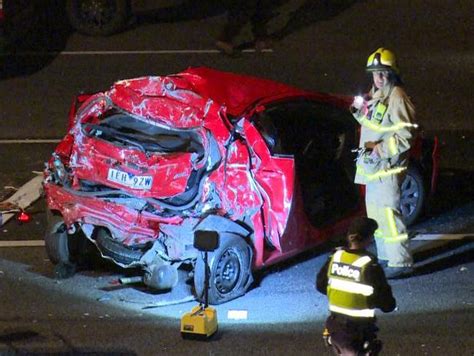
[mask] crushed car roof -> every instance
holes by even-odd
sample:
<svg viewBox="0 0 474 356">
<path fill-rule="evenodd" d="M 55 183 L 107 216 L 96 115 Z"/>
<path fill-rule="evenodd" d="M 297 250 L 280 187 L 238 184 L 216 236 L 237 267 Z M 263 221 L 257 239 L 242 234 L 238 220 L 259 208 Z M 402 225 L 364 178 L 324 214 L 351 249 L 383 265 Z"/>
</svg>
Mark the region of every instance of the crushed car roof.
<svg viewBox="0 0 474 356">
<path fill-rule="evenodd" d="M 237 115 L 241 113 L 250 105 L 262 99 L 283 95 L 292 96 L 311 94 L 309 92 L 281 83 L 274 81 L 251 76 L 221 71 L 205 67 L 190 68 L 176 75 L 188 79 L 193 85 L 194 90 L 201 95 L 208 97 L 217 102 L 226 105 L 228 114 Z"/>
<path fill-rule="evenodd" d="M 118 81 L 111 87 L 107 94 L 117 105 L 128 111 L 137 115 L 159 118 L 170 117 L 185 115 L 187 122 L 184 126 L 188 127 L 197 126 L 209 109 L 209 99 L 219 105 L 224 105 L 228 113 L 235 116 L 241 113 L 250 105 L 262 99 L 283 95 L 288 96 L 308 95 L 310 93 L 282 83 L 250 76 L 221 71 L 205 67 L 194 67 L 173 75 L 163 76 L 150 76 Z M 171 101 L 173 105 L 164 105 Z"/>
</svg>

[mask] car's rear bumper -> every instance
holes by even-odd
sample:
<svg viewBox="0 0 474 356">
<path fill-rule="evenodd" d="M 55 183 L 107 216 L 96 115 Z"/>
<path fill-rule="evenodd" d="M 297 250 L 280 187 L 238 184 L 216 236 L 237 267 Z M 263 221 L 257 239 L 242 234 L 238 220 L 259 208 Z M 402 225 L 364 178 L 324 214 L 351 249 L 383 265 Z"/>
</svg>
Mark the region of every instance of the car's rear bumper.
<svg viewBox="0 0 474 356">
<path fill-rule="evenodd" d="M 96 226 L 103 226 L 114 232 L 116 236 L 120 236 L 121 242 L 125 245 L 141 245 L 154 240 L 159 236 L 161 224 L 178 224 L 183 220 L 176 216 L 168 218 L 138 210 L 129 207 L 92 196 L 76 194 L 70 189 L 66 189 L 53 183 L 44 183 L 44 190 L 48 208 L 53 211 L 58 211 L 62 216 L 67 226 L 71 226 L 75 224 L 88 224 Z"/>
</svg>

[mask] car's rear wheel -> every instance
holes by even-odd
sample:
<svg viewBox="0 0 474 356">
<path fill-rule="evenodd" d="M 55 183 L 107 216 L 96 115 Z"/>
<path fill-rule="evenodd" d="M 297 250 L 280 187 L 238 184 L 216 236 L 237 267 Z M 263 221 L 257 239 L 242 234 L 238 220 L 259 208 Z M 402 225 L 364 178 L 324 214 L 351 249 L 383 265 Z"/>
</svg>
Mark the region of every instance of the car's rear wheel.
<svg viewBox="0 0 474 356">
<path fill-rule="evenodd" d="M 46 231 L 44 236 L 46 253 L 50 261 L 55 265 L 78 265 L 83 268 L 96 262 L 94 258 L 97 254 L 97 250 L 93 244 L 85 237 L 81 230 L 77 230 L 75 233 L 69 234 L 63 218 L 60 214 L 53 212 L 48 209 L 46 213 L 47 226 Z"/>
<path fill-rule="evenodd" d="M 128 1 L 126 0 L 68 0 L 66 4 L 66 12 L 70 23 L 72 27 L 83 34 L 95 36 L 107 36 L 115 33 L 125 28 L 127 22 L 130 15 Z"/>
<path fill-rule="evenodd" d="M 67 228 L 62 217 L 62 216 L 55 214 L 48 209 L 46 214 L 47 224 L 47 228 L 44 236 L 46 252 L 49 259 L 53 264 L 57 264 L 62 263 L 67 264 L 72 263 L 69 245 L 69 240 L 67 232 Z"/>
<path fill-rule="evenodd" d="M 209 276 L 209 304 L 220 304 L 231 300 L 245 294 L 253 280 L 251 271 L 252 255 L 252 251 L 250 247 L 241 236 L 230 234 L 221 234 L 219 247 L 214 251 L 208 253 Z M 204 291 L 205 287 L 205 271 L 204 252 L 197 259 L 194 272 L 194 285 L 197 299 L 204 302 L 205 295 Z"/>
<path fill-rule="evenodd" d="M 401 186 L 401 194 L 400 209 L 406 225 L 411 225 L 419 218 L 423 210 L 426 197 L 426 191 L 421 173 L 418 167 L 412 164 L 408 168 L 406 176 Z"/>
</svg>

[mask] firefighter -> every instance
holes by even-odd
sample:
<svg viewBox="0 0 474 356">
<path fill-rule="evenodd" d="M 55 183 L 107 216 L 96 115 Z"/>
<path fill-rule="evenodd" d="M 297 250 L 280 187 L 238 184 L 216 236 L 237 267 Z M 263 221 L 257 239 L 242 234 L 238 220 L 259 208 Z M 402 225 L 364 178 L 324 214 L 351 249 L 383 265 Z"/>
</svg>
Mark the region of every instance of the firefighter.
<svg viewBox="0 0 474 356">
<path fill-rule="evenodd" d="M 369 92 L 364 98 L 356 97 L 351 108 L 354 117 L 361 124 L 361 130 L 359 148 L 360 153 L 357 159 L 355 183 L 365 185 L 366 189 L 366 204 L 367 216 L 376 220 L 379 226 L 375 234 L 377 253 L 380 263 L 384 265 L 387 278 L 398 278 L 405 277 L 413 272 L 413 259 L 410 251 L 407 230 L 400 211 L 400 187 L 406 173 L 409 153 L 413 136 L 413 130 L 418 126 L 413 122 L 415 113 L 414 106 L 401 86 L 401 81 L 395 55 L 391 50 L 380 48 L 369 56 L 366 68 L 367 72 L 372 73 L 373 85 Z"/>
<path fill-rule="evenodd" d="M 382 267 L 378 264 L 377 257 L 365 250 L 373 242 L 373 235 L 378 226 L 375 220 L 365 217 L 359 217 L 353 221 L 347 232 L 348 248 L 337 248 L 317 274 L 316 287 L 319 292 L 328 296 L 330 315 L 326 320 L 325 339 L 337 355 L 376 355 L 380 352 L 382 345 L 376 334 L 378 330 L 374 311 L 376 307 L 387 313 L 395 310 L 396 304 L 391 288 L 387 282 Z"/>
</svg>

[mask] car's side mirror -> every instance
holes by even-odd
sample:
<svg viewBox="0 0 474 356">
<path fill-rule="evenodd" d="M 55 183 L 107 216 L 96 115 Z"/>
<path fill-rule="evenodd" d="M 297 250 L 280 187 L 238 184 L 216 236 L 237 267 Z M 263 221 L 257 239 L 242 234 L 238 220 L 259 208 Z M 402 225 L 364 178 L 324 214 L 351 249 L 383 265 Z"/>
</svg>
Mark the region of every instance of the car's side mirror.
<svg viewBox="0 0 474 356">
<path fill-rule="evenodd" d="M 219 234 L 215 231 L 198 230 L 194 232 L 194 246 L 197 250 L 208 252 L 216 250 L 219 246 Z"/>
</svg>

